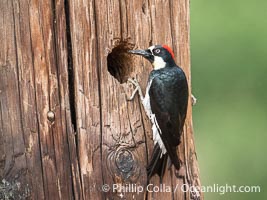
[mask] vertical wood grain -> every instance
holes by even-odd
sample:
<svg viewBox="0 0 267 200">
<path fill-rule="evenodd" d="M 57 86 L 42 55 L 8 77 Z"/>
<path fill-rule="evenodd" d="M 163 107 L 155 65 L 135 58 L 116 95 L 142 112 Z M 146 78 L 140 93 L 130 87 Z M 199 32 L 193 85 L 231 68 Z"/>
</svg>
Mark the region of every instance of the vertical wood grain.
<svg viewBox="0 0 267 200">
<path fill-rule="evenodd" d="M 20 184 L 18 191 L 12 191 L 14 198 L 47 199 L 73 199 L 74 191 L 77 197 L 78 191 L 74 176 L 79 172 L 76 167 L 77 159 L 75 153 L 76 147 L 73 137 L 74 133 L 70 119 L 68 87 L 66 32 L 66 26 L 63 1 L 49 1 L 43 2 L 22 0 L 22 1 L 15 0 L 13 1 L 1 1 L 0 5 L 1 11 L 1 42 L 2 46 L 0 57 L 0 80 L 1 142 L 1 178 L 13 185 Z M 54 115 L 54 119 L 48 120 L 48 111 Z"/>
<path fill-rule="evenodd" d="M 163 183 L 171 188 L 171 192 L 147 192 L 146 166 L 150 159 L 153 146 L 151 125 L 138 98 L 130 102 L 125 99 L 134 89 L 124 81 L 129 77 L 137 77 L 144 93 L 148 76 L 152 68 L 147 61 L 139 57 L 129 57 L 124 76 L 119 81 L 108 72 L 107 57 L 118 44 L 130 46 L 126 48 L 146 48 L 153 44 L 167 44 L 172 47 L 176 56 L 176 62 L 185 70 L 191 89 L 189 27 L 189 0 L 138 0 L 134 1 L 128 0 L 51 0 L 47 1 L 27 0 L 2 0 L 0 4 L 0 81 L 0 181 L 4 180 L 14 185 L 20 183 L 21 187 L 13 191 L 15 197 L 21 196 L 25 199 L 164 199 L 204 199 L 197 193 L 184 193 L 179 189 L 174 191 L 177 185 L 187 184 L 191 186 L 200 186 L 199 173 L 194 143 L 192 120 L 192 109 L 190 99 L 187 117 L 181 144 L 177 150 L 183 166 L 179 173 L 173 168 L 165 172 Z M 114 184 L 121 186 L 141 186 L 145 189 L 140 193 L 124 191 L 120 189 L 113 190 Z M 148 182 L 159 187 L 159 179 L 156 175 Z M 102 192 L 104 183 L 110 186 L 109 192 Z M 0 197 L 6 192 L 0 191 Z"/>
</svg>

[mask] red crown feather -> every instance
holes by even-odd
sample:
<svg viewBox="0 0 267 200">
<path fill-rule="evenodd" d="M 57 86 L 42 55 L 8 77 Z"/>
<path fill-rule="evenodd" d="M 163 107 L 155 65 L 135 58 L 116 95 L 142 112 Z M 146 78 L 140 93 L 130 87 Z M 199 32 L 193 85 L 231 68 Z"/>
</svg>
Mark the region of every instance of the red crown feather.
<svg viewBox="0 0 267 200">
<path fill-rule="evenodd" d="M 166 49 L 171 55 L 174 60 L 174 54 L 172 50 L 169 46 L 165 45 L 162 45 L 162 47 Z"/>
</svg>

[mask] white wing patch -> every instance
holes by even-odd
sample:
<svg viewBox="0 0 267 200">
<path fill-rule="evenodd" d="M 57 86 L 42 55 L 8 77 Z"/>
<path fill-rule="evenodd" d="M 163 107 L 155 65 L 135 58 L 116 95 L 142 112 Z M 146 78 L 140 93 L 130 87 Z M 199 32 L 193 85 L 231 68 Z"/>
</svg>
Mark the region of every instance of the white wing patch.
<svg viewBox="0 0 267 200">
<path fill-rule="evenodd" d="M 160 134 L 162 134 L 161 130 L 158 125 L 155 115 L 156 114 L 152 114 L 151 116 L 152 128 L 153 136 L 154 146 L 157 142 L 159 144 L 160 148 L 162 151 L 161 155 L 160 157 L 166 153 L 166 150 L 165 145 L 164 145 L 162 140 Z"/>
<path fill-rule="evenodd" d="M 154 146 L 157 142 L 159 144 L 160 148 L 162 151 L 161 156 L 165 154 L 167 152 L 162 140 L 160 136 L 160 134 L 162 134 L 161 130 L 157 122 L 155 114 L 152 113 L 150 102 L 149 91 L 150 87 L 152 83 L 153 79 L 148 83 L 146 90 L 146 93 L 144 98 L 142 102 L 143 105 L 146 113 L 149 118 L 150 119 L 152 123 L 152 128 L 153 136 Z"/>
<path fill-rule="evenodd" d="M 152 114 L 151 106 L 150 103 L 149 90 L 152 83 L 153 79 L 148 83 L 146 90 L 145 96 L 142 102 L 143 105 L 145 110 L 148 117 L 149 117 L 149 119 Z"/>
</svg>

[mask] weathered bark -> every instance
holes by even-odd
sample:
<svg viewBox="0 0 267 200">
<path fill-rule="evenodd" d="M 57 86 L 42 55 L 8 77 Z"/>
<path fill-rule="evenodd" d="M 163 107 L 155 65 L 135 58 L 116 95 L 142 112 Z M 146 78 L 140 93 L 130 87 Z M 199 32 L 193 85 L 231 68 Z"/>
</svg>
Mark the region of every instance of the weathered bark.
<svg viewBox="0 0 267 200">
<path fill-rule="evenodd" d="M 179 156 L 184 165 L 179 174 L 172 168 L 166 172 L 163 182 L 166 186 L 171 188 L 172 192 L 146 192 L 146 168 L 153 146 L 150 123 L 137 97 L 131 102 L 126 101 L 126 96 L 132 92 L 132 88 L 126 83 L 127 78 L 136 76 L 144 90 L 151 65 L 141 58 L 133 58 L 125 53 L 127 49 L 135 47 L 145 48 L 152 44 L 165 43 L 173 47 L 177 63 L 185 70 L 190 84 L 189 19 L 189 0 L 151 0 L 147 1 L 143 0 L 128 1 L 124 0 L 108 1 L 101 0 L 69 1 L 57 0 L 53 1 L 4 0 L 0 2 L 0 168 L 0 198 L 4 196 L 25 199 L 133 199 L 184 199 L 197 198 L 198 194 L 192 192 L 183 193 L 178 186 L 185 184 L 192 186 L 200 186 L 199 174 L 194 144 L 192 124 L 192 107 L 189 106 L 182 142 L 178 149 Z M 122 189 L 113 190 L 114 184 L 120 184 L 131 190 L 127 192 Z M 156 176 L 149 182 L 155 186 L 159 186 L 159 180 Z M 108 184 L 111 189 L 107 192 L 101 191 L 104 184 Z M 132 191 L 140 186 L 144 188 L 143 192 Z"/>
</svg>

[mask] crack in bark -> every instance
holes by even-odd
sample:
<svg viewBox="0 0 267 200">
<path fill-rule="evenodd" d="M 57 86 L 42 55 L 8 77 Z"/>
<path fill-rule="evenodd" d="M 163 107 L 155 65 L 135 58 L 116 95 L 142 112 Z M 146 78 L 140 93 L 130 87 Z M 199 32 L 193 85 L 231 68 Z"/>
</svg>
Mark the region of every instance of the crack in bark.
<svg viewBox="0 0 267 200">
<path fill-rule="evenodd" d="M 171 33 L 170 31 L 171 37 L 172 48 L 174 49 L 175 45 L 174 47 L 174 39 L 175 41 L 174 36 L 175 35 L 173 26 L 174 24 L 173 15 L 173 11 L 172 7 L 173 9 L 173 5 L 172 1 L 169 1 L 170 16 L 170 25 Z M 176 52 L 176 49 L 175 50 Z"/>
<path fill-rule="evenodd" d="M 76 149 L 77 163 L 77 164 L 79 171 L 79 178 L 81 182 L 81 188 L 82 186 L 82 179 L 80 162 L 79 151 L 79 144 L 77 132 L 77 126 L 75 100 L 74 76 L 74 71 L 72 53 L 72 40 L 71 36 L 70 17 L 70 8 L 69 1 L 65 0 L 64 3 L 65 18 L 66 28 L 66 32 L 67 52 L 67 62 L 68 66 L 67 70 L 68 74 L 68 85 L 69 93 L 68 91 L 69 96 L 69 100 L 70 112 L 71 121 L 75 135 L 74 137 Z M 73 198 L 75 198 L 75 189 L 73 173 L 71 171 L 72 182 L 71 180 L 72 188 Z M 69 138 L 67 135 L 67 140 L 69 148 L 69 152 L 70 151 Z M 81 192 L 81 195 L 83 200 L 83 192 Z"/>
<path fill-rule="evenodd" d="M 68 77 L 69 95 L 69 101 L 70 107 L 71 121 L 75 132 L 77 132 L 76 115 L 75 98 L 74 79 L 73 58 L 72 60 L 72 41 L 71 34 L 69 10 L 69 2 L 70 1 L 66 0 L 64 2 L 65 9 L 66 27 L 67 46 L 67 53 L 68 71 Z"/>
<path fill-rule="evenodd" d="M 103 143 L 102 145 L 103 139 L 103 123 L 102 108 L 101 87 L 101 66 L 99 62 L 96 63 L 97 68 L 97 72 L 98 88 L 99 104 L 100 120 L 99 118 L 100 124 L 100 156 L 101 162 L 102 164 L 103 158 Z M 93 3 L 93 8 L 94 12 L 93 16 L 95 24 L 95 35 L 97 36 L 99 35 L 99 31 L 97 26 L 98 22 L 97 15 L 97 11 L 96 0 L 94 0 Z M 100 53 L 99 52 L 99 45 L 97 39 L 96 42 L 96 58 L 98 58 Z M 104 185 L 104 176 L 103 171 L 103 167 L 101 164 L 101 167 L 102 182 Z M 103 196 L 102 197 L 104 196 L 105 200 L 107 198 L 106 193 L 102 193 Z"/>
</svg>

